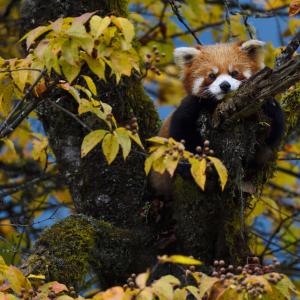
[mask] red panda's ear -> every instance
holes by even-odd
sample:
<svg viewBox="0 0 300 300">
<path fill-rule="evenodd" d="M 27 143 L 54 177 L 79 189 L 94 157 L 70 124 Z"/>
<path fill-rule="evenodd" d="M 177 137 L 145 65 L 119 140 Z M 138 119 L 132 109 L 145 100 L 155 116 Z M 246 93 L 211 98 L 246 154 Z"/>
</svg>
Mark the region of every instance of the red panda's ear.
<svg viewBox="0 0 300 300">
<path fill-rule="evenodd" d="M 238 42 L 239 47 L 241 51 L 246 52 L 248 55 L 256 57 L 262 55 L 264 50 L 265 42 L 264 42 L 257 40 L 251 39 L 253 40 L 250 40 L 242 42 Z"/>
<path fill-rule="evenodd" d="M 199 54 L 200 52 L 201 51 L 193 47 L 179 47 L 174 50 L 174 57 L 176 65 L 180 67 L 182 69 L 187 65 L 191 63 L 195 56 Z"/>
</svg>

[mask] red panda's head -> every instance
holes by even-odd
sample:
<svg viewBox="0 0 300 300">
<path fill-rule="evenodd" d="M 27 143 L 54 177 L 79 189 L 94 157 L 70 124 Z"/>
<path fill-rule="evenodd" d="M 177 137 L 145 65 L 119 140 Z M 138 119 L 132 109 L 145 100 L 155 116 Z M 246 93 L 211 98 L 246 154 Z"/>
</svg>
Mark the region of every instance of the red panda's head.
<svg viewBox="0 0 300 300">
<path fill-rule="evenodd" d="M 186 90 L 188 94 L 207 97 L 212 96 L 219 100 L 223 98 L 228 93 L 232 91 L 237 90 L 243 80 L 247 79 L 264 67 L 264 59 L 263 50 L 265 43 L 257 40 L 250 40 L 245 42 L 240 42 L 228 43 L 204 46 L 190 47 L 184 47 L 176 48 L 174 53 L 175 61 L 181 70 L 181 76 Z"/>
</svg>

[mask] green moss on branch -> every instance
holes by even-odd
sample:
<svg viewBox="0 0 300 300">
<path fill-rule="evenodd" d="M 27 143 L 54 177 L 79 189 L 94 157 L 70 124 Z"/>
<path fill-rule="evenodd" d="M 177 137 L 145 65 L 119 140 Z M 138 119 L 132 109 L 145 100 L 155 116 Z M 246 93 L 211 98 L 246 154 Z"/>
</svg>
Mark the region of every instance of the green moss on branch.
<svg viewBox="0 0 300 300">
<path fill-rule="evenodd" d="M 101 279 L 102 286 L 114 284 L 119 280 L 123 280 L 129 265 L 133 257 L 133 252 L 132 241 L 127 231 L 112 227 L 109 223 L 78 215 L 70 217 L 56 224 L 44 232 L 36 245 L 36 249 L 35 254 L 31 255 L 24 266 L 26 273 L 43 274 L 50 280 L 55 280 L 77 288 L 83 285 L 87 275 L 93 270 Z"/>
</svg>

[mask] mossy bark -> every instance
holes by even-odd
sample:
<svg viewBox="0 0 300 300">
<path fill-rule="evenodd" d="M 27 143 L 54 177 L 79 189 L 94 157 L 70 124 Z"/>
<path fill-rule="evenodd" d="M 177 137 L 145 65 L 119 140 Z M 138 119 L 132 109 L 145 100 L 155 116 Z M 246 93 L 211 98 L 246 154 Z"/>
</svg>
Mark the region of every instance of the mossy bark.
<svg viewBox="0 0 300 300">
<path fill-rule="evenodd" d="M 101 280 L 102 287 L 107 287 L 112 284 L 116 283 L 127 274 L 128 266 L 132 263 L 134 256 L 134 239 L 130 231 L 128 231 L 114 227 L 109 223 L 81 215 L 69 217 L 53 226 L 49 229 L 45 230 L 35 246 L 35 254 L 31 255 L 23 267 L 28 274 L 41 274 L 45 275 L 47 279 L 54 279 L 76 288 L 80 288 L 86 279 L 86 275 L 97 274 Z"/>
</svg>

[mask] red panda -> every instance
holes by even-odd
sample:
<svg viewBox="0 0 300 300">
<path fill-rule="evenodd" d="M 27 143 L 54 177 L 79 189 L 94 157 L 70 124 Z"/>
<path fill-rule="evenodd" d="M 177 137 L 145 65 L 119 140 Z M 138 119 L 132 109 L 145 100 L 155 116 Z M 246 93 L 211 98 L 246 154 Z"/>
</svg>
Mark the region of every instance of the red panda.
<svg viewBox="0 0 300 300">
<path fill-rule="evenodd" d="M 158 135 L 167 138 L 171 137 L 178 141 L 185 140 L 185 148 L 189 151 L 195 153 L 196 147 L 203 144 L 200 134 L 197 130 L 197 121 L 203 109 L 209 109 L 212 114 L 216 107 L 217 103 L 223 99 L 227 93 L 237 90 L 242 82 L 256 73 L 264 67 L 264 42 L 256 40 L 250 40 L 243 42 L 226 43 L 213 45 L 191 47 L 184 47 L 176 48 L 174 52 L 175 62 L 179 68 L 182 81 L 187 94 L 175 111 L 164 121 Z M 279 146 L 284 130 L 284 116 L 279 104 L 273 99 L 267 102 L 263 107 L 263 111 L 271 120 L 271 126 L 266 144 L 272 148 Z M 157 194 L 166 194 L 170 193 L 171 183 L 171 177 L 166 173 L 161 175 L 153 171 L 150 178 L 152 186 Z"/>
</svg>

